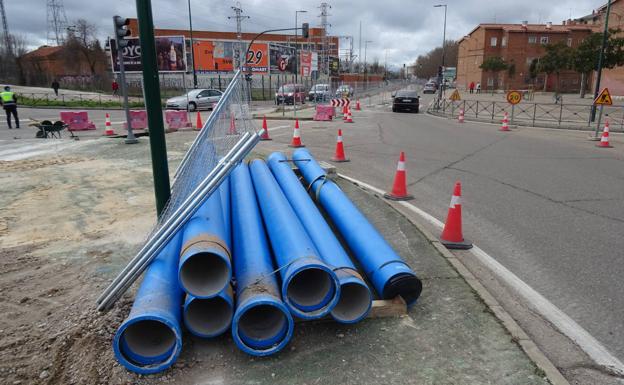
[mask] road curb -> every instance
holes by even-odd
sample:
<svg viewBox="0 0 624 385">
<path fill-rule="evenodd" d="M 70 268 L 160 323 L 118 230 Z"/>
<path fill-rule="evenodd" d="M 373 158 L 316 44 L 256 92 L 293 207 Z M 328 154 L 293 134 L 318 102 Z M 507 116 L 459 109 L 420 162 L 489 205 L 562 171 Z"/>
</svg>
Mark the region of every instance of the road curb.
<svg viewBox="0 0 624 385">
<path fill-rule="evenodd" d="M 287 116 L 283 117 L 275 117 L 260 115 L 252 115 L 253 120 L 254 119 L 262 119 L 266 116 L 266 120 L 278 120 L 292 121 L 296 120 L 303 121 L 311 121 L 314 119 L 311 117 L 291 117 Z"/>
<path fill-rule="evenodd" d="M 384 199 L 376 193 L 359 184 L 340 175 L 336 175 L 346 181 L 352 183 L 377 198 L 383 201 L 404 217 L 417 228 L 436 249 L 453 267 L 458 273 L 476 293 L 495 316 L 512 337 L 512 341 L 517 343 L 529 358 L 538 368 L 544 372 L 548 380 L 554 385 L 570 385 L 553 363 L 544 354 L 530 337 L 492 295 L 465 266 L 459 258 L 463 252 L 457 252 L 458 256 L 449 251 L 416 217 L 416 215 L 403 209 L 399 204 Z"/>
</svg>

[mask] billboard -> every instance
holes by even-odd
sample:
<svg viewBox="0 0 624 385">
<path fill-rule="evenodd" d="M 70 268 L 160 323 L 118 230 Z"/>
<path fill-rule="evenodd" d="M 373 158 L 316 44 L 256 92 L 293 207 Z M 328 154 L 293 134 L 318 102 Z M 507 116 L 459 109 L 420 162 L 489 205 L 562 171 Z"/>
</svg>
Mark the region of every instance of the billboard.
<svg viewBox="0 0 624 385">
<path fill-rule="evenodd" d="M 299 60 L 300 68 L 300 75 L 305 76 L 312 76 L 313 72 L 318 71 L 318 55 L 316 52 L 306 51 L 302 51 L 300 54 L 300 62 Z"/>
<path fill-rule="evenodd" d="M 157 36 L 155 40 L 158 70 L 161 72 L 182 72 L 186 71 L 186 65 L 185 60 L 186 54 L 184 40 L 184 36 Z M 122 52 L 125 72 L 138 72 L 142 71 L 141 49 L 140 45 L 139 38 L 129 38 L 127 46 L 123 48 Z M 115 39 L 110 39 L 110 49 L 113 72 L 119 72 L 119 64 L 117 47 Z"/>
<path fill-rule="evenodd" d="M 294 62 L 294 54 L 295 50 L 293 46 L 287 44 L 273 43 L 269 43 L 270 57 L 270 69 L 271 73 L 279 73 L 294 74 L 295 63 Z M 280 69 L 280 63 L 284 64 L 283 70 Z"/>
<path fill-rule="evenodd" d="M 193 44 L 194 66 L 197 71 L 209 73 L 228 72 L 234 71 L 234 56 L 237 42 L 233 41 L 224 41 L 194 40 Z M 249 66 L 243 66 L 243 70 L 247 71 L 250 68 L 252 72 L 259 73 L 266 73 L 268 70 L 268 47 L 266 43 L 254 43 L 250 48 L 248 55 Z M 243 42 L 243 50 L 247 47 L 248 43 Z"/>
</svg>

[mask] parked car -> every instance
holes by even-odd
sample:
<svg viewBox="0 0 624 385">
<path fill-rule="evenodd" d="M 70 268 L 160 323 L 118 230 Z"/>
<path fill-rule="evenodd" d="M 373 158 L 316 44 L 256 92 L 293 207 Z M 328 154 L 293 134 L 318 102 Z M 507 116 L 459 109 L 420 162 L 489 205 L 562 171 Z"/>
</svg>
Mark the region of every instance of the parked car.
<svg viewBox="0 0 624 385">
<path fill-rule="evenodd" d="M 337 88 L 337 89 L 335 93 L 335 96 L 339 98 L 345 98 L 353 96 L 354 92 L 353 87 L 352 87 L 348 85 L 342 85 Z"/>
<path fill-rule="evenodd" d="M 294 104 L 295 100 L 301 104 L 305 103 L 306 95 L 304 87 L 302 84 L 285 84 L 280 87 L 275 94 L 275 101 L 277 105 L 282 104 Z"/>
<path fill-rule="evenodd" d="M 166 101 L 166 108 L 169 109 L 194 111 L 201 109 L 212 109 L 213 104 L 218 102 L 221 98 L 223 93 L 221 91 L 214 89 L 194 89 L 183 95 L 171 98 Z"/>
<path fill-rule="evenodd" d="M 437 90 L 437 84 L 433 82 L 429 82 L 425 84 L 425 85 L 422 92 L 425 93 L 423 94 L 430 93 L 435 94 Z"/>
<path fill-rule="evenodd" d="M 417 92 L 413 90 L 400 90 L 392 95 L 393 99 L 392 111 L 395 112 L 402 110 L 405 111 L 412 111 L 418 114 L 419 110 L 419 96 Z"/>
<path fill-rule="evenodd" d="M 315 84 L 310 90 L 308 94 L 308 99 L 311 101 L 325 101 L 331 98 L 330 86 L 327 84 Z"/>
</svg>

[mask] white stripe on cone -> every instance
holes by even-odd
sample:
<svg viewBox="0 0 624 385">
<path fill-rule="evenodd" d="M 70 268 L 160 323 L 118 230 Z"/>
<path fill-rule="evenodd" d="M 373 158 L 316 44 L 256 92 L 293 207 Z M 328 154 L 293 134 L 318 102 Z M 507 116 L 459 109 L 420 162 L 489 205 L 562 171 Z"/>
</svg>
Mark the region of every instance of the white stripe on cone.
<svg viewBox="0 0 624 385">
<path fill-rule="evenodd" d="M 397 167 L 397 171 L 405 171 L 405 163 L 401 161 L 399 161 Z"/>
<path fill-rule="evenodd" d="M 300 134 L 299 129 L 295 128 L 294 131 L 293 136 L 296 137 L 300 137 Z"/>
<path fill-rule="evenodd" d="M 461 205 L 461 198 L 462 197 L 453 195 L 451 200 L 450 205 L 449 207 L 453 209 L 457 207 L 454 206 L 458 205 Z"/>
<path fill-rule="evenodd" d="M 337 138 L 337 142 L 343 142 L 342 135 L 339 135 Z"/>
</svg>

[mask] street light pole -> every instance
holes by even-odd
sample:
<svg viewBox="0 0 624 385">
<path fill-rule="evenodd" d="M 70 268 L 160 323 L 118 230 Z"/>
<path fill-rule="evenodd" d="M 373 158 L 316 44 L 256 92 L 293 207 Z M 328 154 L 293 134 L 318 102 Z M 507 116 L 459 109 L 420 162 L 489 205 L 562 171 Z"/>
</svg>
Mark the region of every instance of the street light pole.
<svg viewBox="0 0 624 385">
<path fill-rule="evenodd" d="M 594 96 L 594 101 L 598 96 L 599 91 L 600 93 L 600 88 L 602 68 L 603 63 L 604 51 L 607 43 L 608 33 L 608 24 L 610 12 L 611 4 L 611 0 L 608 0 L 607 3 L 606 17 L 604 25 L 603 37 L 599 57 L 597 72 L 595 89 Z M 595 121 L 596 110 L 596 106 L 592 104 L 591 113 L 591 122 Z M 596 135 L 597 137 L 598 128 L 596 130 Z"/>
<path fill-rule="evenodd" d="M 297 17 L 299 13 L 307 13 L 307 10 L 295 10 L 295 45 L 294 54 L 295 58 L 294 62 L 295 72 L 295 86 L 293 96 L 293 102 L 294 114 L 296 117 L 296 102 L 297 88 L 296 86 L 298 82 L 299 63 L 297 50 L 298 30 L 298 24 Z"/>
<path fill-rule="evenodd" d="M 447 4 L 436 4 L 438 5 L 434 5 L 434 7 L 444 7 L 444 23 L 443 32 L 442 55 L 442 68 L 444 72 L 445 60 L 445 56 L 446 28 L 447 8 Z M 442 71 L 441 79 L 439 79 L 439 87 L 440 85 L 439 94 L 439 101 L 441 101 L 443 96 L 444 86 L 444 78 L 443 73 Z"/>
<path fill-rule="evenodd" d="M 368 87 L 368 77 L 367 58 L 367 47 L 368 43 L 372 43 L 374 41 L 366 40 L 365 42 L 364 61 L 365 80 L 365 84 L 366 90 Z"/>
<path fill-rule="evenodd" d="M 194 46 L 193 33 L 192 20 L 191 5 L 191 1 L 189 0 L 188 1 L 189 24 L 190 30 L 190 34 L 191 56 L 192 69 L 193 79 L 193 86 L 195 89 L 198 88 L 198 82 L 197 77 L 194 60 L 195 60 L 194 55 Z"/>
</svg>

